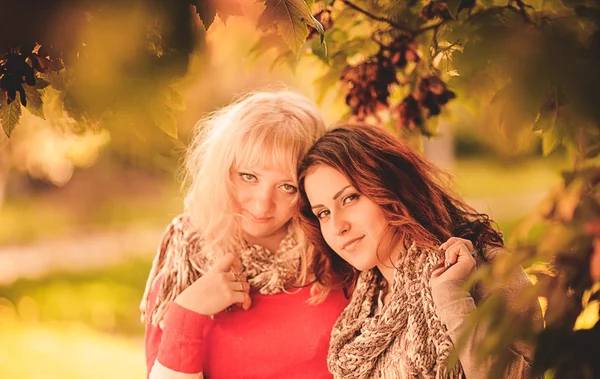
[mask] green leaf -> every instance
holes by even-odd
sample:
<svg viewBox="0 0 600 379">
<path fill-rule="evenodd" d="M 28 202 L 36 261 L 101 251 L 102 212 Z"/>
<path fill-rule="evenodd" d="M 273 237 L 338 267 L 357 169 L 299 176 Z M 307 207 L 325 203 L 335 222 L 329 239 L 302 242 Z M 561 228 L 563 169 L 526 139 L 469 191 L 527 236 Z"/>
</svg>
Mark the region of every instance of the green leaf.
<svg viewBox="0 0 600 379">
<path fill-rule="evenodd" d="M 457 12 L 459 7 L 462 2 L 462 0 L 447 0 L 446 3 L 450 12 L 452 16 L 456 18 Z"/>
<path fill-rule="evenodd" d="M 266 0 L 266 7 L 264 13 L 260 16 L 259 24 L 265 28 L 275 22 L 277 32 L 283 39 L 295 55 L 298 55 L 305 43 L 309 33 L 307 25 L 316 27 L 308 6 L 306 2 L 302 0 Z"/>
<path fill-rule="evenodd" d="M 151 112 L 152 118 L 155 124 L 164 132 L 169 136 L 176 139 L 178 136 L 178 128 L 177 119 L 173 113 L 166 107 L 162 106 L 154 107 Z"/>
<path fill-rule="evenodd" d="M 290 68 L 294 74 L 298 63 L 299 57 L 292 52 L 288 50 L 279 54 L 275 59 L 268 70 L 272 71 L 276 67 L 285 64 Z"/>
<path fill-rule="evenodd" d="M 556 128 L 552 128 L 545 130 L 542 134 L 542 147 L 543 155 L 546 156 L 553 152 L 561 141 L 560 135 L 559 137 L 556 132 Z"/>
<path fill-rule="evenodd" d="M 50 82 L 40 77 L 37 77 L 36 79 L 36 83 L 34 87 L 39 90 L 40 90 L 44 89 L 50 85 Z"/>
<path fill-rule="evenodd" d="M 9 139 L 11 135 L 18 123 L 21 115 L 21 105 L 19 100 L 17 99 L 10 104 L 7 104 L 6 96 L 3 91 L 0 91 L 0 121 L 2 124 L 3 130 Z"/>
<path fill-rule="evenodd" d="M 167 106 L 176 111 L 183 111 L 187 109 L 186 105 L 180 93 L 174 89 L 169 87 L 166 92 L 165 98 Z"/>
<path fill-rule="evenodd" d="M 43 108 L 42 94 L 42 90 L 38 88 L 38 82 L 35 86 L 23 85 L 26 95 L 27 103 L 26 107 L 29 112 L 38 117 L 45 119 Z M 48 84 L 40 86 L 43 88 Z M 37 81 L 40 81 L 38 78 Z"/>
<path fill-rule="evenodd" d="M 315 28 L 319 34 L 320 38 L 320 42 L 324 45 L 325 52 L 326 54 L 326 49 L 327 49 L 325 41 L 325 31 L 323 25 L 311 14 L 310 16 L 312 20 L 313 23 L 310 25 Z"/>
<path fill-rule="evenodd" d="M 199 16 L 203 23 L 205 30 L 208 30 L 214 21 L 217 12 L 216 7 L 213 0 L 200 0 L 196 2 L 196 10 Z"/>
<path fill-rule="evenodd" d="M 314 81 L 313 84 L 317 93 L 316 98 L 317 103 L 321 104 L 329 91 L 339 86 L 340 82 L 340 77 L 344 67 L 345 62 L 345 58 L 341 56 L 337 56 L 334 60 L 331 68 L 322 76 Z"/>
<path fill-rule="evenodd" d="M 58 72 L 54 71 L 50 71 L 44 74 L 42 74 L 47 80 L 39 78 L 40 77 L 36 78 L 36 87 L 38 82 L 38 81 L 42 80 L 42 83 L 49 83 L 40 88 L 45 88 L 45 86 L 50 85 L 54 88 L 60 91 L 64 91 L 67 87 L 69 82 L 66 72 L 66 70 L 62 70 Z"/>
<path fill-rule="evenodd" d="M 328 65 L 329 64 L 327 48 L 327 45 L 326 41 L 321 42 L 316 38 L 314 38 L 308 42 L 311 50 L 313 54 L 319 58 L 322 62 Z"/>
<path fill-rule="evenodd" d="M 250 65 L 254 64 L 258 59 L 271 49 L 284 50 L 286 45 L 281 36 L 275 33 L 267 33 L 269 34 L 264 34 L 260 37 L 259 41 L 254 44 L 249 50 L 247 54 L 248 59 Z"/>
</svg>

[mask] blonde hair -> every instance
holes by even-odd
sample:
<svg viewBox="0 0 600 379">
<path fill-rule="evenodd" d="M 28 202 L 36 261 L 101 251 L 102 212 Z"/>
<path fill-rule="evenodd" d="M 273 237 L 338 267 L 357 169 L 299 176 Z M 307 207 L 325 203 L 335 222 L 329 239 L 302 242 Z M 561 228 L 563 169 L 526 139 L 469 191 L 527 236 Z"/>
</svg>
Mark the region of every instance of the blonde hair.
<svg viewBox="0 0 600 379">
<path fill-rule="evenodd" d="M 303 95 L 290 91 L 249 93 L 230 104 L 199 121 L 195 127 L 195 132 L 185 158 L 186 180 L 185 210 L 195 229 L 203 235 L 204 251 L 216 255 L 238 251 L 243 242 L 239 220 L 232 203 L 233 186 L 230 174 L 242 162 L 247 166 L 270 167 L 274 165 L 283 172 L 288 172 L 297 184 L 297 165 L 308 150 L 325 132 L 324 122 L 316 105 Z M 291 223 L 298 237 L 301 260 L 299 283 L 306 283 L 311 246 L 298 226 L 295 216 Z"/>
</svg>

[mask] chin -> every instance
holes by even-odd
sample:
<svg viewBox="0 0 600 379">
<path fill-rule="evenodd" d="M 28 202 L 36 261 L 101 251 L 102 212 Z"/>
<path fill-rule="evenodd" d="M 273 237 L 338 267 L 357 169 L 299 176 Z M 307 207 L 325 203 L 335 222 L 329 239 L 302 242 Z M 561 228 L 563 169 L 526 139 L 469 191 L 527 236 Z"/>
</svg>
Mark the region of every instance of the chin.
<svg viewBox="0 0 600 379">
<path fill-rule="evenodd" d="M 281 229 L 281 227 L 274 227 L 270 225 L 260 225 L 262 226 L 254 225 L 245 225 L 243 228 L 244 233 L 250 236 L 257 238 L 266 237 L 271 235 L 275 233 Z"/>
<path fill-rule="evenodd" d="M 376 266 L 376 265 L 366 261 L 360 260 L 355 260 L 347 260 L 347 262 L 353 266 L 356 269 L 362 272 L 363 271 L 367 271 L 371 269 Z"/>
</svg>

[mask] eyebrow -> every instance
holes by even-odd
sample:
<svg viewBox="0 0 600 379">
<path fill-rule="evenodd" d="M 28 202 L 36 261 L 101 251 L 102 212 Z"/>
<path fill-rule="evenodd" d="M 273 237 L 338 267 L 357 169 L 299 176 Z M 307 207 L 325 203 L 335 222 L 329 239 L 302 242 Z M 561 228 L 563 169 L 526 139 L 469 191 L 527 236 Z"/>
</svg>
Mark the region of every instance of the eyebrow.
<svg viewBox="0 0 600 379">
<path fill-rule="evenodd" d="M 259 176 L 264 175 L 265 171 L 264 171 L 260 169 L 249 169 L 243 167 L 239 167 L 235 169 L 237 170 L 235 171 L 240 172 L 248 173 Z M 289 176 L 287 176 L 283 177 L 277 178 L 277 181 L 285 183 L 290 182 L 294 183 L 294 182 L 293 178 Z"/>
<path fill-rule="evenodd" d="M 333 196 L 333 200 L 336 200 L 347 188 L 351 187 L 351 185 L 347 185 L 339 191 Z M 311 209 L 319 208 L 325 206 L 321 204 L 318 204 L 313 206 L 312 205 Z"/>
</svg>

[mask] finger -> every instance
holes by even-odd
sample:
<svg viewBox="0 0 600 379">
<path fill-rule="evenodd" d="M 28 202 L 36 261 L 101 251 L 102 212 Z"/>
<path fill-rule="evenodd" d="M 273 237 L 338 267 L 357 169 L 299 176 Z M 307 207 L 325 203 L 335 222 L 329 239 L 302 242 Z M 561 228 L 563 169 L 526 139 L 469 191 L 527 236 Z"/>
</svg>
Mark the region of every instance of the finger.
<svg viewBox="0 0 600 379">
<path fill-rule="evenodd" d="M 249 295 L 244 292 L 236 291 L 232 291 L 230 295 L 231 297 L 231 304 L 242 305 L 246 300 L 246 296 L 248 296 Z M 238 288 L 239 290 L 239 285 Z"/>
<path fill-rule="evenodd" d="M 468 250 L 472 250 L 473 249 L 473 245 L 471 241 L 470 240 L 457 237 L 450 237 L 446 242 L 440 245 L 440 250 L 445 250 L 457 243 L 462 243 L 466 245 Z"/>
<path fill-rule="evenodd" d="M 252 302 L 251 299 L 250 295 L 248 293 L 244 293 L 245 295 L 245 299 L 243 303 L 241 305 L 244 310 L 248 310 L 250 307 Z"/>
<path fill-rule="evenodd" d="M 445 267 L 448 267 L 456 263 L 461 250 L 464 249 L 466 250 L 466 246 L 463 244 L 455 244 L 448 248 L 445 252 Z"/>
<path fill-rule="evenodd" d="M 458 238 L 456 237 L 450 237 L 448 240 L 440 245 L 440 250 L 445 250 L 447 249 L 455 243 L 457 242 Z"/>
<path fill-rule="evenodd" d="M 240 258 L 236 256 L 231 266 L 232 270 L 237 273 L 239 273 L 243 272 L 243 266 Z"/>
<path fill-rule="evenodd" d="M 239 306 L 245 310 L 249 310 L 251 303 L 251 299 L 249 294 L 245 292 L 239 292 L 235 291 L 231 293 L 232 304 Z"/>
<path fill-rule="evenodd" d="M 213 269 L 214 271 L 227 272 L 231 267 L 235 259 L 234 255 L 230 253 L 227 253 L 222 257 L 218 259 Z"/>
<path fill-rule="evenodd" d="M 431 277 L 435 278 L 440 276 L 444 271 L 445 273 L 446 268 L 443 262 L 442 262 L 433 267 L 432 270 Z"/>
<path fill-rule="evenodd" d="M 230 282 L 230 288 L 235 291 L 238 292 L 248 292 L 249 290 L 249 285 L 247 282 L 241 281 L 234 281 Z"/>
</svg>

